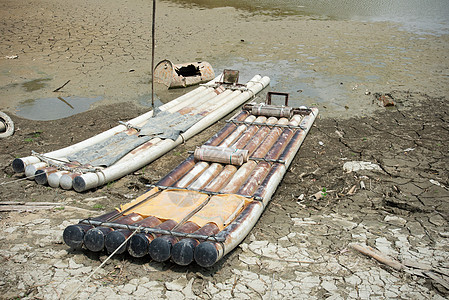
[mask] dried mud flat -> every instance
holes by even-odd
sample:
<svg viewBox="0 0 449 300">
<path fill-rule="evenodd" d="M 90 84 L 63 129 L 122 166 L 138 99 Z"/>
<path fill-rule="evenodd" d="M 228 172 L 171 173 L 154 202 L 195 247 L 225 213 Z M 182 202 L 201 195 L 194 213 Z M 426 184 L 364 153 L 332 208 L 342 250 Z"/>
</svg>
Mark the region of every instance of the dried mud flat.
<svg viewBox="0 0 449 300">
<path fill-rule="evenodd" d="M 154 263 L 148 258 L 134 259 L 126 255 L 113 256 L 75 295 L 79 299 L 133 298 L 264 299 L 444 299 L 448 297 L 449 265 L 449 156 L 447 144 L 449 140 L 449 106 L 447 98 L 447 59 L 444 55 L 447 36 L 440 39 L 429 37 L 425 42 L 414 38 L 415 48 L 405 50 L 412 61 L 407 71 L 396 68 L 404 59 L 394 50 L 381 78 L 395 77 L 397 82 L 369 84 L 354 90 L 355 81 L 348 84 L 364 109 L 376 112 L 365 117 L 338 118 L 330 116 L 319 117 L 262 217 L 242 244 L 209 270 L 193 265 L 184 268 L 171 263 Z M 139 195 L 184 159 L 188 151 L 201 144 L 225 124 L 221 121 L 144 168 L 109 185 L 80 194 L 51 188 L 26 180 L 0 186 L 0 201 L 57 203 L 56 208 L 24 212 L 0 212 L 0 298 L 57 299 L 67 297 L 107 258 L 107 254 L 71 250 L 62 243 L 62 232 L 65 227 L 85 217 L 98 215 Z M 139 34 L 145 31 L 128 19 L 127 27 L 116 22 L 117 27 L 96 28 L 93 15 L 80 15 L 86 7 L 65 2 L 61 9 L 31 11 L 31 7 L 25 6 L 36 19 L 48 13 L 49 20 L 66 21 L 50 24 L 57 34 L 57 28 L 78 28 L 64 36 L 51 34 L 32 26 L 31 18 L 24 25 L 28 30 L 28 39 L 16 34 L 21 14 L 4 19 L 9 29 L 2 51 L 23 49 L 18 60 L 3 60 L 1 65 L 14 71 L 0 74 L 11 82 L 0 90 L 7 101 L 27 95 L 17 83 L 35 79 L 42 69 L 47 74 L 57 74 L 49 81 L 55 88 L 69 76 L 72 80 L 65 93 L 78 95 L 82 92 L 134 99 L 136 93 L 146 93 L 147 72 L 141 68 L 129 74 L 130 67 L 148 63 L 148 39 Z M 0 140 L 0 182 L 10 182 L 22 178 L 12 172 L 10 164 L 13 158 L 28 155 L 32 149 L 41 152 L 54 150 L 84 139 L 143 113 L 148 108 L 112 101 L 84 113 L 56 121 L 29 121 L 10 114 L 17 128 L 14 136 Z M 345 65 L 338 61 L 320 60 L 329 50 L 319 52 L 326 40 L 321 32 L 330 26 L 337 32 L 343 30 L 351 35 L 368 29 L 351 29 L 330 21 L 305 21 L 304 26 L 319 26 L 304 33 L 306 51 L 318 55 L 313 67 L 318 72 L 351 72 L 351 63 Z M 235 40 L 230 31 L 221 32 L 219 24 L 208 32 L 192 30 L 195 22 L 186 18 L 186 24 L 176 34 L 160 37 L 166 41 L 181 41 L 191 30 L 186 48 L 192 49 L 192 57 L 184 57 L 181 50 L 159 44 L 168 56 L 185 61 L 204 55 L 195 44 L 203 33 Z M 102 15 L 97 3 L 90 3 L 92 11 L 107 19 L 124 9 L 132 11 L 136 22 L 148 25 L 138 9 L 147 6 L 138 1 L 113 3 Z M 403 268 L 398 270 L 361 254 L 352 248 L 353 244 L 369 246 L 396 260 Z M 390 93 L 397 106 L 380 109 L 373 95 L 365 95 L 365 89 Z M 228 9 L 210 11 L 194 10 L 188 12 L 215 21 L 217 16 L 235 14 Z M 343 165 L 352 161 L 372 163 L 372 170 L 345 171 Z M 161 2 L 168 25 L 183 11 Z M 207 48 L 218 56 L 230 49 L 208 38 Z M 253 44 L 233 51 L 254 52 L 262 44 L 255 37 Z M 287 41 L 281 48 L 288 53 L 288 36 L 297 29 L 292 28 L 278 34 Z M 395 32 L 398 36 L 387 41 L 392 45 L 409 38 L 410 34 Z M 254 30 L 266 30 L 268 25 L 255 18 Z M 351 47 L 357 42 L 343 34 L 338 37 Z M 84 35 L 67 48 L 58 48 L 80 34 Z M 113 49 L 96 45 L 98 41 L 121 46 Z M 92 53 L 102 53 L 102 62 L 97 63 Z M 380 30 L 376 39 L 386 38 L 389 33 Z M 44 90 L 34 92 L 33 97 L 46 97 Z M 4 2 L 18 11 L 20 3 Z M 378 25 L 369 30 L 371 34 L 387 25 Z M 99 31 L 103 39 L 89 41 Z M 275 24 L 288 28 L 291 20 Z M 121 90 L 116 82 L 133 88 Z M 169 32 L 170 27 L 162 24 L 160 30 Z M 125 49 L 138 54 L 132 59 Z M 41 3 L 51 8 L 52 0 Z M 338 51 L 346 50 L 343 41 Z M 427 55 L 423 47 L 433 52 Z"/>
<path fill-rule="evenodd" d="M 445 98 L 431 98 L 418 93 L 393 91 L 392 95 L 399 106 L 406 100 L 412 107 L 387 109 L 370 117 L 345 119 L 318 119 L 261 219 L 241 246 L 209 270 L 196 266 L 180 267 L 170 263 L 156 263 L 147 259 L 133 259 L 126 255 L 115 256 L 80 289 L 77 298 L 143 297 L 158 298 L 253 298 L 356 299 L 391 298 L 426 299 L 442 299 L 448 296 L 447 283 L 449 268 L 449 227 L 448 152 L 445 146 L 449 137 L 448 118 L 449 108 Z M 187 152 L 203 142 L 225 123 L 220 122 L 148 166 L 107 186 L 83 194 L 45 187 L 26 180 L 2 186 L 2 200 L 22 202 L 51 202 L 60 203 L 56 209 L 31 212 L 1 213 L 1 240 L 0 253 L 2 262 L 0 288 L 3 298 L 23 297 L 49 299 L 66 297 L 107 257 L 107 253 L 73 252 L 62 241 L 62 231 L 66 226 L 90 215 L 94 216 L 144 192 L 148 183 L 154 183 L 186 157 Z M 17 179 L 9 164 L 15 155 L 26 155 L 30 148 L 53 149 L 90 135 L 93 125 L 97 131 L 113 126 L 117 119 L 128 118 L 142 111 L 132 106 L 119 110 L 112 104 L 61 121 L 35 122 L 14 118 L 18 129 L 15 135 L 1 142 L 0 176 L 6 180 Z M 349 246 L 353 243 L 370 246 L 407 266 L 399 271 L 361 255 Z M 380 166 L 375 170 L 344 171 L 343 164 L 349 161 L 366 161 Z M 311 196 L 321 191 L 319 199 Z"/>
</svg>

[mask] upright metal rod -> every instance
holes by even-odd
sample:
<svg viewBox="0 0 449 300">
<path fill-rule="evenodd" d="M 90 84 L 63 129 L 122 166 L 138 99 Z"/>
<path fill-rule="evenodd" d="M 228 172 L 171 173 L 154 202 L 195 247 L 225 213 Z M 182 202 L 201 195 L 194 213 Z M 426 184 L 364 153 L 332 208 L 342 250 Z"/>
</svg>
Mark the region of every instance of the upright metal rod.
<svg viewBox="0 0 449 300">
<path fill-rule="evenodd" d="M 152 77 L 151 81 L 152 85 L 151 90 L 151 94 L 152 108 L 154 113 L 154 63 L 155 43 L 155 20 L 156 4 L 156 0 L 153 0 L 153 4 L 152 23 L 152 62 L 151 66 L 152 70 Z"/>
</svg>

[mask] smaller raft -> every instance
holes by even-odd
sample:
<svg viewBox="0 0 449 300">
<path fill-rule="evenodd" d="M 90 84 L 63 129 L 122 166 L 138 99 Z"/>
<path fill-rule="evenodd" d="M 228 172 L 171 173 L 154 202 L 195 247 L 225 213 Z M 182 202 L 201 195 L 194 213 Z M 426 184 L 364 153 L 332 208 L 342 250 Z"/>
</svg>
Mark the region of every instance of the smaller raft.
<svg viewBox="0 0 449 300">
<path fill-rule="evenodd" d="M 109 213 L 96 218 L 80 220 L 79 224 L 70 225 L 64 230 L 63 239 L 68 246 L 78 249 L 84 247 L 91 251 L 127 252 L 134 257 L 148 257 L 159 262 L 171 261 L 184 266 L 194 262 L 203 267 L 210 267 L 241 243 L 257 222 L 278 186 L 311 127 L 318 113 L 317 108 L 279 106 L 268 104 L 249 103 L 243 106 L 242 111 L 228 121 L 225 126 L 202 146 L 198 148 L 183 162 L 165 176 L 152 188 L 141 196 Z"/>
<path fill-rule="evenodd" d="M 237 84 L 225 80 L 227 71 L 213 80 L 157 108 L 157 114 L 150 111 L 129 121 L 88 139 L 62 149 L 46 153 L 32 152 L 31 156 L 15 159 L 12 163 L 13 170 L 18 173 L 24 173 L 29 179 L 33 179 L 39 184 L 43 184 L 55 188 L 59 187 L 68 190 L 73 189 L 79 193 L 105 184 L 122 177 L 143 167 L 222 118 L 253 97 L 269 84 L 270 78 L 257 75 L 245 84 Z"/>
</svg>

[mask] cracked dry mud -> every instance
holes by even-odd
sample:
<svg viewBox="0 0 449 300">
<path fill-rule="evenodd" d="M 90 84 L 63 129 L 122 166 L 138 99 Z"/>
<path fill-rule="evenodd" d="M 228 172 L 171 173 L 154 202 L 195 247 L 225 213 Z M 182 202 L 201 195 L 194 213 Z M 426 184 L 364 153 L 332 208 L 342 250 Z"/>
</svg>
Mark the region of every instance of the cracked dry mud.
<svg viewBox="0 0 449 300">
<path fill-rule="evenodd" d="M 404 271 L 397 271 L 352 250 L 349 245 L 353 243 L 370 246 L 402 262 L 415 262 L 437 271 L 437 275 L 447 280 L 449 252 L 449 192 L 447 188 L 448 168 L 448 152 L 444 145 L 448 138 L 448 104 L 444 98 L 430 98 L 419 93 L 392 91 L 396 101 L 413 103 L 413 108 L 394 108 L 377 113 L 371 117 L 345 119 L 318 119 L 262 217 L 241 246 L 209 270 L 196 266 L 182 267 L 169 263 L 156 263 L 145 259 L 133 259 L 126 255 L 118 255 L 108 262 L 80 291 L 77 297 L 102 299 L 115 295 L 132 298 L 145 297 L 187 298 L 298 299 L 373 299 L 377 298 L 442 299 L 448 296 L 448 289 L 422 274 L 422 269 L 408 268 Z M 187 152 L 203 142 L 223 125 L 222 121 L 145 168 L 110 185 L 83 194 L 53 189 L 25 181 L 2 187 L 2 200 L 27 201 L 46 201 L 63 203 L 64 208 L 38 212 L 2 213 L 0 222 L 2 231 L 0 252 L 2 263 L 0 288 L 4 298 L 22 297 L 51 299 L 66 296 L 84 280 L 108 255 L 84 251 L 71 251 L 63 244 L 61 235 L 64 228 L 89 215 L 99 215 L 101 207 L 109 208 L 144 192 L 146 184 L 155 182 L 186 157 Z M 79 128 L 105 129 L 117 119 L 129 117 L 140 112 L 138 108 L 129 107 L 111 115 L 103 112 L 118 111 L 116 104 L 99 108 L 61 121 L 52 122 L 53 126 L 45 127 L 46 122 L 32 122 L 14 118 L 19 129 L 9 141 L 1 144 L 2 177 L 16 179 L 8 164 L 13 155 L 26 154 L 30 146 L 46 149 L 64 145 L 77 136 Z M 382 170 L 349 172 L 343 171 L 343 164 L 351 160 L 377 163 Z M 324 188 L 327 194 L 317 200 L 311 196 Z M 64 122 L 73 123 L 73 129 L 61 129 Z M 35 136 L 36 128 L 46 128 L 39 136 Z M 94 115 L 99 117 L 95 123 L 89 121 Z M 32 142 L 25 142 L 27 137 L 34 137 Z M 363 180 L 365 189 L 359 187 Z"/>
<path fill-rule="evenodd" d="M 321 104 L 320 115 L 262 217 L 242 244 L 212 268 L 206 269 L 193 265 L 186 267 L 117 255 L 107 262 L 75 295 L 80 299 L 140 298 L 249 299 L 444 299 L 449 296 L 446 284 L 449 279 L 449 155 L 448 150 L 449 130 L 447 37 L 426 36 L 425 40 L 387 24 L 361 24 L 348 22 L 286 19 L 252 16 L 228 8 L 212 10 L 186 9 L 169 2 L 160 2 L 160 33 L 159 52 L 176 61 L 189 61 L 213 52 L 210 62 L 226 53 L 247 56 L 249 60 L 291 59 L 298 43 L 294 36 L 302 36 L 303 52 L 316 57 L 308 67 L 315 72 L 334 75 L 365 72 L 381 74 L 378 82 L 343 81 L 358 104 L 347 109 L 348 118 L 336 117 Z M 14 136 L 0 140 L 0 182 L 21 179 L 12 170 L 10 164 L 13 158 L 28 155 L 33 150 L 44 152 L 61 148 L 103 131 L 148 110 L 137 103 L 138 96 L 148 93 L 149 45 L 147 3 L 140 1 L 112 2 L 105 8 L 102 1 L 73 1 L 55 6 L 53 0 L 47 0 L 37 9 L 22 1 L 3 1 L 1 35 L 4 39 L 0 46 L 2 56 L 18 54 L 20 58 L 1 61 L 1 107 L 7 107 L 17 129 Z M 41 186 L 26 180 L 0 186 L 0 201 L 62 203 L 60 207 L 51 210 L 0 213 L 0 298 L 57 299 L 66 297 L 107 258 L 107 254 L 71 250 L 62 243 L 62 230 L 86 216 L 96 216 L 146 191 L 146 184 L 154 183 L 183 160 L 194 147 L 201 144 L 225 124 L 222 120 L 146 167 L 109 185 L 80 194 Z M 13 115 L 17 99 L 45 97 L 67 79 L 73 80 L 63 91 L 63 95 L 104 95 L 106 101 L 88 111 L 68 118 L 52 121 L 29 121 Z M 351 249 L 353 243 L 375 248 L 405 265 L 404 270 L 398 271 Z M 375 65 L 362 68 L 344 54 L 350 49 L 368 61 L 375 59 L 388 61 L 388 67 L 379 71 Z M 365 88 L 373 92 L 390 93 L 397 106 L 390 108 L 379 108 L 373 95 L 365 95 Z M 352 161 L 370 162 L 379 166 L 379 170 L 345 171 L 342 165 Z M 25 82 L 48 77 L 44 89 L 28 92 L 22 87 Z M 255 32 L 274 33 L 271 38 L 259 34 L 251 39 L 243 30 L 223 30 L 223 24 L 246 30 L 250 23 Z M 200 18 L 213 25 L 206 29 L 194 22 Z M 219 20 L 223 14 L 223 20 L 238 16 L 232 25 Z M 177 42 L 183 43 L 188 51 L 170 46 Z M 182 27 L 175 20 L 191 15 Z M 253 43 L 243 46 L 239 44 L 242 36 Z M 335 36 L 340 40 L 337 47 L 327 38 Z M 340 60 L 330 59 L 328 53 L 338 53 Z M 272 43 L 277 43 L 279 51 L 270 51 Z M 362 117 L 358 108 L 372 113 Z M 399 48 L 412 40 L 410 48 Z M 400 68 L 405 61 L 407 70 Z"/>
</svg>

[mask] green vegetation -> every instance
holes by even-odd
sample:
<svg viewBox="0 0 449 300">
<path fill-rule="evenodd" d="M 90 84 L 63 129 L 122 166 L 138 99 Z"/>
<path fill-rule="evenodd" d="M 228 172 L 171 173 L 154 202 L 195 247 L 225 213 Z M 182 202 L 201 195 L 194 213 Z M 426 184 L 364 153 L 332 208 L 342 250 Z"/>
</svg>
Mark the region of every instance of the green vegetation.
<svg viewBox="0 0 449 300">
<path fill-rule="evenodd" d="M 99 210 L 103 210 L 104 209 L 104 205 L 100 204 L 96 204 L 92 207 L 95 209 Z"/>
</svg>

